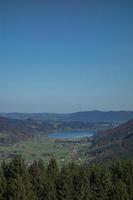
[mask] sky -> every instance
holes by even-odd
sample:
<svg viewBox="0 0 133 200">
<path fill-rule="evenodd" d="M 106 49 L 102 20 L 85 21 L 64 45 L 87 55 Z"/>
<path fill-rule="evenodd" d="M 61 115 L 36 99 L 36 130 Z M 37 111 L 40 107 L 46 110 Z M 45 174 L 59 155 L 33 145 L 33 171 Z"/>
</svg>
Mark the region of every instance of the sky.
<svg viewBox="0 0 133 200">
<path fill-rule="evenodd" d="M 133 110 L 133 0 L 26 0 L 0 0 L 0 112 L 52 112 L 65 113 L 78 111 L 97 110 Z"/>
</svg>

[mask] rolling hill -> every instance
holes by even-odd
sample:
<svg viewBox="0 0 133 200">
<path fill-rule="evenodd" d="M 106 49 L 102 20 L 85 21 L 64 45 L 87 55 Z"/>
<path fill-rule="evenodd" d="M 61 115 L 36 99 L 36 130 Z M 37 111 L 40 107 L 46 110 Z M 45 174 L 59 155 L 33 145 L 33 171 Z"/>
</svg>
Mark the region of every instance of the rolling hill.
<svg viewBox="0 0 133 200">
<path fill-rule="evenodd" d="M 0 117 L 0 144 L 6 144 L 15 143 L 21 140 L 27 140 L 35 136 L 38 137 L 45 136 L 49 135 L 47 134 L 53 132 L 73 131 L 84 131 L 95 132 L 98 130 L 102 130 L 113 127 L 113 124 L 111 123 L 103 123 L 105 122 L 99 123 L 86 122 L 80 121 L 82 122 L 76 121 L 44 121 L 46 120 L 42 121 L 33 119 L 23 119 L 25 120 L 20 119 L 16 119 L 10 118 Z"/>
</svg>

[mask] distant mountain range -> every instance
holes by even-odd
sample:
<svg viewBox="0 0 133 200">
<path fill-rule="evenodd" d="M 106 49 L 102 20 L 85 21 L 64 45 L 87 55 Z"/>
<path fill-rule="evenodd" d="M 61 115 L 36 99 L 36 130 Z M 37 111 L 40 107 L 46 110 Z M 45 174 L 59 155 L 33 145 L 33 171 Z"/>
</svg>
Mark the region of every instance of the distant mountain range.
<svg viewBox="0 0 133 200">
<path fill-rule="evenodd" d="M 96 162 L 100 162 L 109 161 L 116 159 L 126 159 L 133 158 L 133 120 L 131 120 L 115 128 L 99 132 L 94 138 L 92 148 L 89 148 L 88 151 L 88 156 L 89 160 Z"/>
<path fill-rule="evenodd" d="M 131 119 L 133 119 L 133 111 L 109 111 L 105 112 L 101 111 L 87 111 L 83 112 L 78 112 L 66 114 L 50 113 L 0 113 L 0 116 L 16 119 L 30 119 L 48 121 L 75 121 L 100 122 L 118 122 L 122 123 L 127 121 Z"/>
<path fill-rule="evenodd" d="M 16 119 L 30 119 L 39 120 L 50 121 L 48 120 L 55 121 L 81 121 L 98 122 L 125 122 L 131 119 L 133 119 L 133 111 L 110 111 L 106 112 L 100 111 L 86 111 L 84 112 L 78 112 L 67 114 L 49 113 L 0 113 L 0 116 Z"/>
</svg>

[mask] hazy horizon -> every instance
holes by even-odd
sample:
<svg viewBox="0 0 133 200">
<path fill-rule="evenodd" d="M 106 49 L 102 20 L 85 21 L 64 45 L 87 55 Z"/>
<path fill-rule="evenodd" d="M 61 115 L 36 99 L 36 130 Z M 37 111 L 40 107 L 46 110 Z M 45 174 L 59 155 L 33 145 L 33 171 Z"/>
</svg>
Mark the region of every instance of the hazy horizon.
<svg viewBox="0 0 133 200">
<path fill-rule="evenodd" d="M 0 110 L 0 113 L 11 114 L 15 113 L 22 114 L 69 114 L 73 113 L 86 112 L 133 112 L 133 110 L 78 110 L 80 111 L 76 110 L 78 111 L 68 112 L 47 112 L 43 111 L 39 112 L 21 112 L 17 111 L 9 112 L 1 112 Z"/>
<path fill-rule="evenodd" d="M 96 0 L 82 1 L 78 0 L 64 1 L 59 0 L 43 1 L 40 0 L 36 2 L 29 0 L 11 1 L 0 1 L 0 53 L 1 57 L 0 62 L 0 112 L 19 112 L 38 113 L 42 112 L 53 113 L 70 113 L 85 110 L 101 110 L 105 111 L 112 110 L 133 110 L 133 17 L 133 1 L 129 0 L 116 0 L 102 1 Z"/>
</svg>

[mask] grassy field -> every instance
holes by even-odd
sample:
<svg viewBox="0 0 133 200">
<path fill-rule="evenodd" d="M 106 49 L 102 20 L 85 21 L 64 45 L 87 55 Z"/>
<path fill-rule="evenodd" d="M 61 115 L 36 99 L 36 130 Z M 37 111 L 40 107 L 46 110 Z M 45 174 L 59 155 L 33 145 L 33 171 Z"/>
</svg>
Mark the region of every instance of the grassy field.
<svg viewBox="0 0 133 200">
<path fill-rule="evenodd" d="M 60 166 L 61 165 L 64 163 L 74 160 L 77 162 L 84 162 L 85 158 L 85 157 L 84 153 L 89 144 L 87 142 L 87 144 L 72 142 L 65 140 L 66 141 L 61 140 L 49 139 L 45 137 L 40 137 L 42 138 L 36 138 L 32 140 L 26 142 L 22 142 L 14 145 L 2 146 L 0 146 L 0 159 L 3 160 L 3 158 L 11 159 L 14 155 L 23 155 L 21 156 L 27 160 L 25 161 L 31 162 L 36 159 L 42 158 L 40 159 L 42 159 L 47 163 L 52 156 L 54 156 L 57 160 Z"/>
</svg>

